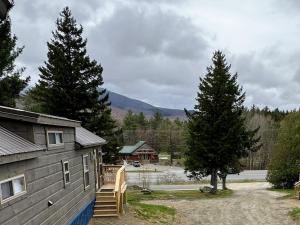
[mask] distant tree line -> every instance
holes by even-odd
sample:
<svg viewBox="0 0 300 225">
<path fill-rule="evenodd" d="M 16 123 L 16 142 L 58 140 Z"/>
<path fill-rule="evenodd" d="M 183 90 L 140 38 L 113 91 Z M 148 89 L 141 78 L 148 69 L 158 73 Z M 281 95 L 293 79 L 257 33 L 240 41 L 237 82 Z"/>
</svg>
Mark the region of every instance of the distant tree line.
<svg viewBox="0 0 300 225">
<path fill-rule="evenodd" d="M 133 113 L 132 111 L 128 111 L 123 120 L 122 127 L 124 135 L 124 144 L 133 144 L 140 140 L 144 140 L 160 152 L 169 154 L 174 153 L 174 158 L 179 157 L 183 157 L 187 148 L 186 139 L 187 141 L 187 120 L 177 118 L 173 119 L 163 118 L 159 112 L 156 112 L 152 117 L 146 117 L 143 112 L 137 113 Z M 246 108 L 242 111 L 245 118 L 245 125 L 250 129 L 259 128 L 257 135 L 261 137 L 259 143 L 263 146 L 256 152 L 250 152 L 248 156 L 241 159 L 241 164 L 244 169 L 267 169 L 277 138 L 278 130 L 279 129 L 281 120 L 285 118 L 289 111 L 274 109 L 272 110 L 267 107 L 261 109 L 255 105 L 250 108 Z"/>
<path fill-rule="evenodd" d="M 163 118 L 159 112 L 155 112 L 152 117 L 148 118 L 141 112 L 136 114 L 129 110 L 123 120 L 123 125 L 122 127 L 123 131 L 124 143 L 128 145 L 129 144 L 133 144 L 140 140 L 144 140 L 160 153 L 166 153 L 170 155 L 170 159 L 172 164 L 173 159 L 182 156 L 187 148 L 186 143 L 186 121 L 183 121 L 177 118 L 173 120 L 167 118 Z"/>
<path fill-rule="evenodd" d="M 285 118 L 289 111 L 284 111 L 277 109 L 271 110 L 267 107 L 261 109 L 253 105 L 250 109 L 245 108 L 244 112 L 245 118 L 245 123 L 248 129 L 253 129 L 257 127 L 261 128 L 257 131 L 257 135 L 261 137 L 260 141 L 261 147 L 257 152 L 250 152 L 248 157 L 242 159 L 241 162 L 245 169 L 266 169 L 270 161 L 275 144 L 277 140 L 277 135 L 281 120 Z"/>
</svg>

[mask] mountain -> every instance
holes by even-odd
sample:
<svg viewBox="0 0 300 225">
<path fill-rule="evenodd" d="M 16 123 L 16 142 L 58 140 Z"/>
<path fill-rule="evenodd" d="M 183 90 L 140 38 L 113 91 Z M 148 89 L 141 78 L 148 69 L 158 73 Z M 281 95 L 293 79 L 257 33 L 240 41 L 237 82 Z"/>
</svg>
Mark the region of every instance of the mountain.
<svg viewBox="0 0 300 225">
<path fill-rule="evenodd" d="M 182 119 L 186 118 L 184 110 L 177 109 L 173 109 L 157 107 L 139 100 L 127 97 L 123 95 L 110 91 L 109 92 L 109 97 L 112 104 L 112 110 L 115 115 L 118 115 L 118 117 L 122 117 L 126 114 L 128 110 L 130 110 L 135 113 L 143 112 L 146 116 L 151 116 L 156 112 L 160 112 L 164 117 L 175 118 L 177 117 Z"/>
</svg>

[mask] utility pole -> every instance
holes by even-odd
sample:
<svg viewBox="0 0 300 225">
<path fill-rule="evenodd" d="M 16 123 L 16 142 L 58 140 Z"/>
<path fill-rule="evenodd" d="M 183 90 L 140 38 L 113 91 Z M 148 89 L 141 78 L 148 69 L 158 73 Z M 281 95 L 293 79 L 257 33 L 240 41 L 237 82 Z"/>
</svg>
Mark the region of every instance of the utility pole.
<svg viewBox="0 0 300 225">
<path fill-rule="evenodd" d="M 172 132 L 170 127 L 169 134 L 169 140 L 170 154 L 170 163 L 172 167 L 173 164 L 173 153 L 172 138 Z"/>
</svg>

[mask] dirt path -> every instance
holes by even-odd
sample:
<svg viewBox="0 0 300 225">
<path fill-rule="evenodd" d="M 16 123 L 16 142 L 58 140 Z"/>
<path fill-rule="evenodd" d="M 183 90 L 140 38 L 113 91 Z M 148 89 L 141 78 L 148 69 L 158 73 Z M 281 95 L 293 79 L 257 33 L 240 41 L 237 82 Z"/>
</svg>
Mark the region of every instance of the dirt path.
<svg viewBox="0 0 300 225">
<path fill-rule="evenodd" d="M 177 212 L 174 222 L 170 221 L 170 224 L 179 225 L 294 225 L 298 224 L 289 218 L 288 213 L 294 207 L 300 207 L 300 201 L 289 199 L 277 199 L 285 194 L 265 190 L 269 187 L 269 184 L 264 182 L 259 182 L 257 183 L 236 183 L 228 184 L 229 188 L 234 190 L 233 196 L 227 198 L 217 199 L 205 199 L 189 201 L 190 200 L 163 200 L 147 201 L 147 203 L 158 204 L 164 205 L 176 208 Z M 153 223 L 137 218 L 137 217 L 133 209 L 129 208 L 127 214 L 119 218 L 109 218 L 90 221 L 90 225 L 149 225 Z M 154 223 L 160 225 L 165 224 L 160 222 Z"/>
<path fill-rule="evenodd" d="M 293 225 L 297 223 L 293 221 L 287 215 L 289 210 L 296 206 L 288 202 L 291 200 L 278 200 L 277 198 L 283 194 L 264 190 L 269 185 L 265 183 L 247 183 L 243 184 L 229 184 L 228 187 L 235 190 L 234 195 L 228 198 L 220 199 L 201 200 L 189 201 L 185 200 L 173 201 L 152 201 L 148 203 L 159 204 L 173 207 L 177 209 L 176 222 L 173 224 L 196 225 Z"/>
</svg>

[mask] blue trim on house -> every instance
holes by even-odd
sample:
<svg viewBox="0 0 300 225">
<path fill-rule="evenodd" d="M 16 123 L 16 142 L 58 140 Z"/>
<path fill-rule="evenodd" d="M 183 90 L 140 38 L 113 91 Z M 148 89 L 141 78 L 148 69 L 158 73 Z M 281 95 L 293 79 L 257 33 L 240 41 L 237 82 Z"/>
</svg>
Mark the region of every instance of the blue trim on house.
<svg viewBox="0 0 300 225">
<path fill-rule="evenodd" d="M 93 214 L 93 210 L 95 203 L 96 199 L 94 199 L 83 208 L 80 211 L 68 224 L 69 225 L 88 225 L 90 219 L 92 218 Z"/>
</svg>

